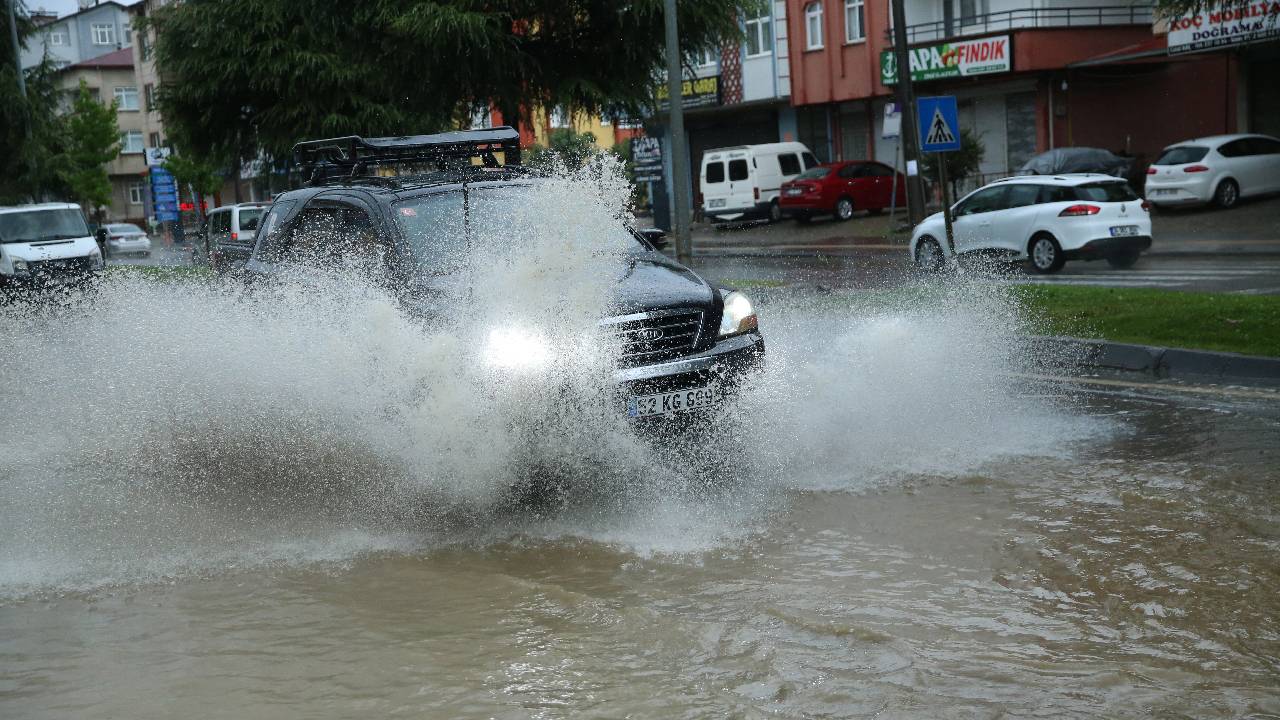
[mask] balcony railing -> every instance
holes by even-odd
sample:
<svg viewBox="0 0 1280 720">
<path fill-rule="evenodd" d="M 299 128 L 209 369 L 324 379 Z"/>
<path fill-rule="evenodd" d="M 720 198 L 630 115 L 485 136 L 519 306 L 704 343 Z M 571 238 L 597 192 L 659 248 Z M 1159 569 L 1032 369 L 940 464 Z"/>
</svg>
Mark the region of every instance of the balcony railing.
<svg viewBox="0 0 1280 720">
<path fill-rule="evenodd" d="M 1138 25 L 1151 25 L 1153 21 L 1153 9 L 1150 3 L 1137 3 L 1129 5 L 1047 8 L 1029 8 L 995 12 L 979 15 L 957 17 L 950 22 L 944 20 L 907 25 L 907 43 L 916 43 L 1020 29 Z M 892 29 L 885 33 L 892 42 Z"/>
</svg>

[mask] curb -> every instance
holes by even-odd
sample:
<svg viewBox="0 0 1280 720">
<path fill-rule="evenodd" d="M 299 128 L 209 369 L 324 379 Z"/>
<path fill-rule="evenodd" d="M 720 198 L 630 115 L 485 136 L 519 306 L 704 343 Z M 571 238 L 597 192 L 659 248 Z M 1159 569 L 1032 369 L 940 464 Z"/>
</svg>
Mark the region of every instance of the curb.
<svg viewBox="0 0 1280 720">
<path fill-rule="evenodd" d="M 1263 381 L 1280 383 L 1280 358 L 1246 355 L 1235 353 L 1194 350 L 1111 342 L 1103 340 L 1047 336 L 1031 337 L 1031 345 L 1038 350 L 1049 351 L 1064 357 L 1077 366 L 1139 372 L 1162 378 L 1213 379 L 1227 381 Z"/>
</svg>

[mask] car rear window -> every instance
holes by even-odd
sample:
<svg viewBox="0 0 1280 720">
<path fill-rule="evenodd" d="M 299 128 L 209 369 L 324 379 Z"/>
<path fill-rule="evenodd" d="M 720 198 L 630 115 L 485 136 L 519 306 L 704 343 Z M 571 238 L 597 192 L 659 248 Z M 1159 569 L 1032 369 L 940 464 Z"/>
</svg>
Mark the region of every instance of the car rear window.
<svg viewBox="0 0 1280 720">
<path fill-rule="evenodd" d="M 723 162 L 709 162 L 706 167 L 706 183 L 710 184 L 723 182 L 725 177 Z"/>
<path fill-rule="evenodd" d="M 1159 165 L 1179 165 L 1201 161 L 1206 155 L 1208 151 L 1208 147 L 1198 146 L 1180 146 L 1166 149 L 1154 164 Z"/>
<path fill-rule="evenodd" d="M 808 180 L 821 179 L 826 177 L 832 172 L 833 168 L 820 166 L 811 168 L 798 175 L 796 179 L 803 179 Z"/>
<path fill-rule="evenodd" d="M 260 221 L 266 212 L 266 208 L 247 208 L 239 210 L 239 231 L 252 231 L 257 229 Z"/>
<path fill-rule="evenodd" d="M 1079 200 L 1089 200 L 1097 202 L 1124 202 L 1138 199 L 1136 195 L 1126 182 L 1122 181 L 1106 182 L 1089 183 L 1076 186 L 1076 192 Z"/>
<path fill-rule="evenodd" d="M 749 173 L 748 166 L 745 159 L 738 159 L 729 161 L 729 180 L 736 181 L 747 180 Z"/>
</svg>

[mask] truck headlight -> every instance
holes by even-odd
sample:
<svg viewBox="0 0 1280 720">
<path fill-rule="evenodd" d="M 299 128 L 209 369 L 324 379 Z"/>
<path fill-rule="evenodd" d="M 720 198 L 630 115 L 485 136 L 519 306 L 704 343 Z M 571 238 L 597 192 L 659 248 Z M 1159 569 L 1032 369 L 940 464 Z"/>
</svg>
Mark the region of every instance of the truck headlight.
<svg viewBox="0 0 1280 720">
<path fill-rule="evenodd" d="M 508 370 L 532 370 L 540 368 L 548 364 L 552 357 L 551 347 L 546 337 L 541 334 L 516 328 L 493 329 L 489 334 L 485 350 L 485 359 L 491 366 Z"/>
<path fill-rule="evenodd" d="M 724 294 L 724 307 L 718 334 L 719 338 L 731 337 L 758 329 L 758 320 L 751 302 L 747 296 L 740 292 L 735 291 Z"/>
</svg>

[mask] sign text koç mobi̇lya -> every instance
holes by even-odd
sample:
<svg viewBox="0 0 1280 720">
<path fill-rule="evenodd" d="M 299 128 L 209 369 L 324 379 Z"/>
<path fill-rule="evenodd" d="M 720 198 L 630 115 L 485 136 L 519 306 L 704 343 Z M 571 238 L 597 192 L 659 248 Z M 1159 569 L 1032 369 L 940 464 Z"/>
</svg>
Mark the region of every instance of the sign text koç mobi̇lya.
<svg viewBox="0 0 1280 720">
<path fill-rule="evenodd" d="M 1268 1 L 1210 10 L 1193 15 L 1181 16 L 1170 21 L 1167 41 L 1169 54 L 1188 53 L 1244 44 L 1271 39 L 1280 38 L 1280 2 Z"/>
<path fill-rule="evenodd" d="M 1012 57 L 1010 36 L 1003 35 L 970 40 L 949 42 L 908 49 L 913 82 L 1007 72 L 1012 71 Z M 885 50 L 880 54 L 881 84 L 890 85 L 897 83 L 898 73 L 892 50 Z"/>
<path fill-rule="evenodd" d="M 721 105 L 720 80 L 719 74 L 705 77 L 685 79 L 682 84 L 682 106 L 688 108 Z M 657 86 L 655 94 L 659 110 L 664 111 L 669 110 L 669 89 L 665 83 Z"/>
</svg>

